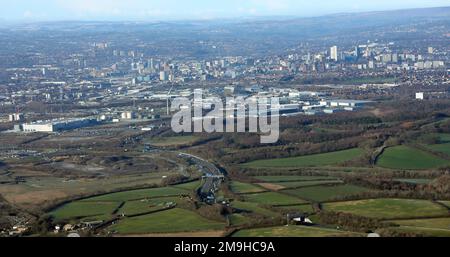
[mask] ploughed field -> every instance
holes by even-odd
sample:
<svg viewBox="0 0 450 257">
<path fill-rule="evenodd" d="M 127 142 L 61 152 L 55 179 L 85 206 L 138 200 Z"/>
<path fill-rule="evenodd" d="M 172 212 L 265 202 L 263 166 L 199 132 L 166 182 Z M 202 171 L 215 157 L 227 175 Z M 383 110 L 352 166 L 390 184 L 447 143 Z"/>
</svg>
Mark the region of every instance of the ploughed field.
<svg viewBox="0 0 450 257">
<path fill-rule="evenodd" d="M 109 191 L 113 191 L 122 188 L 127 188 L 140 187 L 144 185 L 156 185 L 161 183 L 163 176 L 170 176 L 173 172 L 160 172 L 114 176 L 106 177 L 101 179 L 93 178 L 80 178 L 70 179 L 50 176 L 35 172 L 23 170 L 14 173 L 27 178 L 23 183 L 15 183 L 5 184 L 0 187 L 0 194 L 9 201 L 13 202 L 25 207 L 30 206 L 34 207 L 39 206 L 48 201 L 57 201 L 72 196 L 80 194 L 94 194 L 100 190 Z M 0 180 L 5 178 L 0 177 Z"/>
</svg>

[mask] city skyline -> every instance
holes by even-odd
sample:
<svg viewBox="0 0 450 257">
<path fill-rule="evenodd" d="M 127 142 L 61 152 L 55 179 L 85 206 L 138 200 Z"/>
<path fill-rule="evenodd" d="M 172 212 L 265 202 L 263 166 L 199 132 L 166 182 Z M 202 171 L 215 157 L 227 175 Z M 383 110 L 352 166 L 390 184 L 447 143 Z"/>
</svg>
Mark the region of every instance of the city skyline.
<svg viewBox="0 0 450 257">
<path fill-rule="evenodd" d="M 77 1 L 71 0 L 65 1 L 57 0 L 29 1 L 20 0 L 13 2 L 0 2 L 0 21 L 46 21 L 69 20 L 149 20 L 223 19 L 232 18 L 279 16 L 288 16 L 305 17 L 318 16 L 339 13 L 381 11 L 408 8 L 419 8 L 448 6 L 448 1 L 439 0 L 425 1 L 412 0 L 414 1 L 399 0 L 389 1 L 385 0 L 361 3 L 355 0 L 325 1 L 310 3 L 303 1 L 283 0 L 279 1 L 269 0 L 249 0 L 245 1 L 229 0 L 226 4 L 215 1 L 196 0 L 183 2 L 172 0 L 164 1 L 154 0 L 150 1 L 136 0 L 125 1 L 115 0 L 111 1 L 101 0 L 85 0 Z"/>
</svg>

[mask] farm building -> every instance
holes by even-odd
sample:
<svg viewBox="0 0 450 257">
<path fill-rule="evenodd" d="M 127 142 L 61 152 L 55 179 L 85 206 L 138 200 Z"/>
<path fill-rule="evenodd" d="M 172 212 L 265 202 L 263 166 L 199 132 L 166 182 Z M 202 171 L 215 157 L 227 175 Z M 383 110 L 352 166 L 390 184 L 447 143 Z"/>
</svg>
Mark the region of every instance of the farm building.
<svg viewBox="0 0 450 257">
<path fill-rule="evenodd" d="M 297 213 L 290 213 L 286 215 L 287 219 L 287 224 L 293 222 L 297 225 L 312 225 L 313 223 L 305 214 Z"/>
</svg>

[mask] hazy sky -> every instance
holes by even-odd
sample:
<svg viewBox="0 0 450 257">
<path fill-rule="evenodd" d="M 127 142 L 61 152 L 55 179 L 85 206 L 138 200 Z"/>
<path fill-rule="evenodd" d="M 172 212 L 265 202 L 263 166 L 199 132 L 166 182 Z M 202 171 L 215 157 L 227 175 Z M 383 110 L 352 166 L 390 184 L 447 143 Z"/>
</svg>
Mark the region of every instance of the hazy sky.
<svg viewBox="0 0 450 257">
<path fill-rule="evenodd" d="M 206 19 L 263 16 L 278 16 L 282 15 L 297 16 L 314 16 L 333 13 L 384 10 L 407 8 L 445 6 L 450 6 L 450 0 L 318 0 L 314 1 L 308 0 L 0 0 L 0 20 L 132 20 L 154 20 L 177 19 Z"/>
</svg>

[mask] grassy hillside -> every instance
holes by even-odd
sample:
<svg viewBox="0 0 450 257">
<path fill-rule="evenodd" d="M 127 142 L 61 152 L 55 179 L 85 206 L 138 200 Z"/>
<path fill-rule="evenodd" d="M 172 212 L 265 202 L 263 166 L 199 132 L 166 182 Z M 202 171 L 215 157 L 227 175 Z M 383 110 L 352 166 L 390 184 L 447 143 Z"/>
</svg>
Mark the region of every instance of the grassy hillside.
<svg viewBox="0 0 450 257">
<path fill-rule="evenodd" d="M 292 195 L 294 195 L 303 199 L 311 200 L 312 201 L 321 202 L 334 199 L 334 198 L 346 196 L 355 194 L 367 191 L 370 191 L 367 189 L 362 187 L 350 185 L 339 185 L 337 186 L 320 186 L 308 187 L 283 191 Z"/>
<path fill-rule="evenodd" d="M 173 209 L 148 215 L 125 219 L 110 227 L 110 230 L 115 231 L 121 234 L 134 234 L 157 233 L 190 232 L 208 230 L 220 230 L 224 228 L 225 224 L 203 218 L 194 212 L 182 209 L 176 208 Z"/>
<path fill-rule="evenodd" d="M 426 152 L 420 150 L 405 146 L 397 146 L 395 147 L 391 147 L 385 150 L 385 151 L 378 160 L 377 165 L 381 167 L 395 169 L 408 169 L 412 170 L 429 169 L 436 168 L 447 165 L 450 165 L 450 161 L 445 160 Z"/>
<path fill-rule="evenodd" d="M 310 167 L 327 166 L 342 163 L 353 159 L 361 155 L 364 152 L 358 148 L 353 149 L 340 151 L 321 154 L 310 155 L 297 157 L 276 159 L 262 160 L 255 161 L 244 164 L 244 166 L 252 168 L 277 167 Z"/>
<path fill-rule="evenodd" d="M 441 206 L 430 201 L 424 200 L 402 199 L 368 199 L 370 200 L 365 200 L 342 202 L 324 204 L 324 209 L 337 212 L 341 212 L 354 214 L 360 216 L 384 219 L 409 218 L 420 217 L 428 217 L 448 215 L 448 210 Z"/>
</svg>

